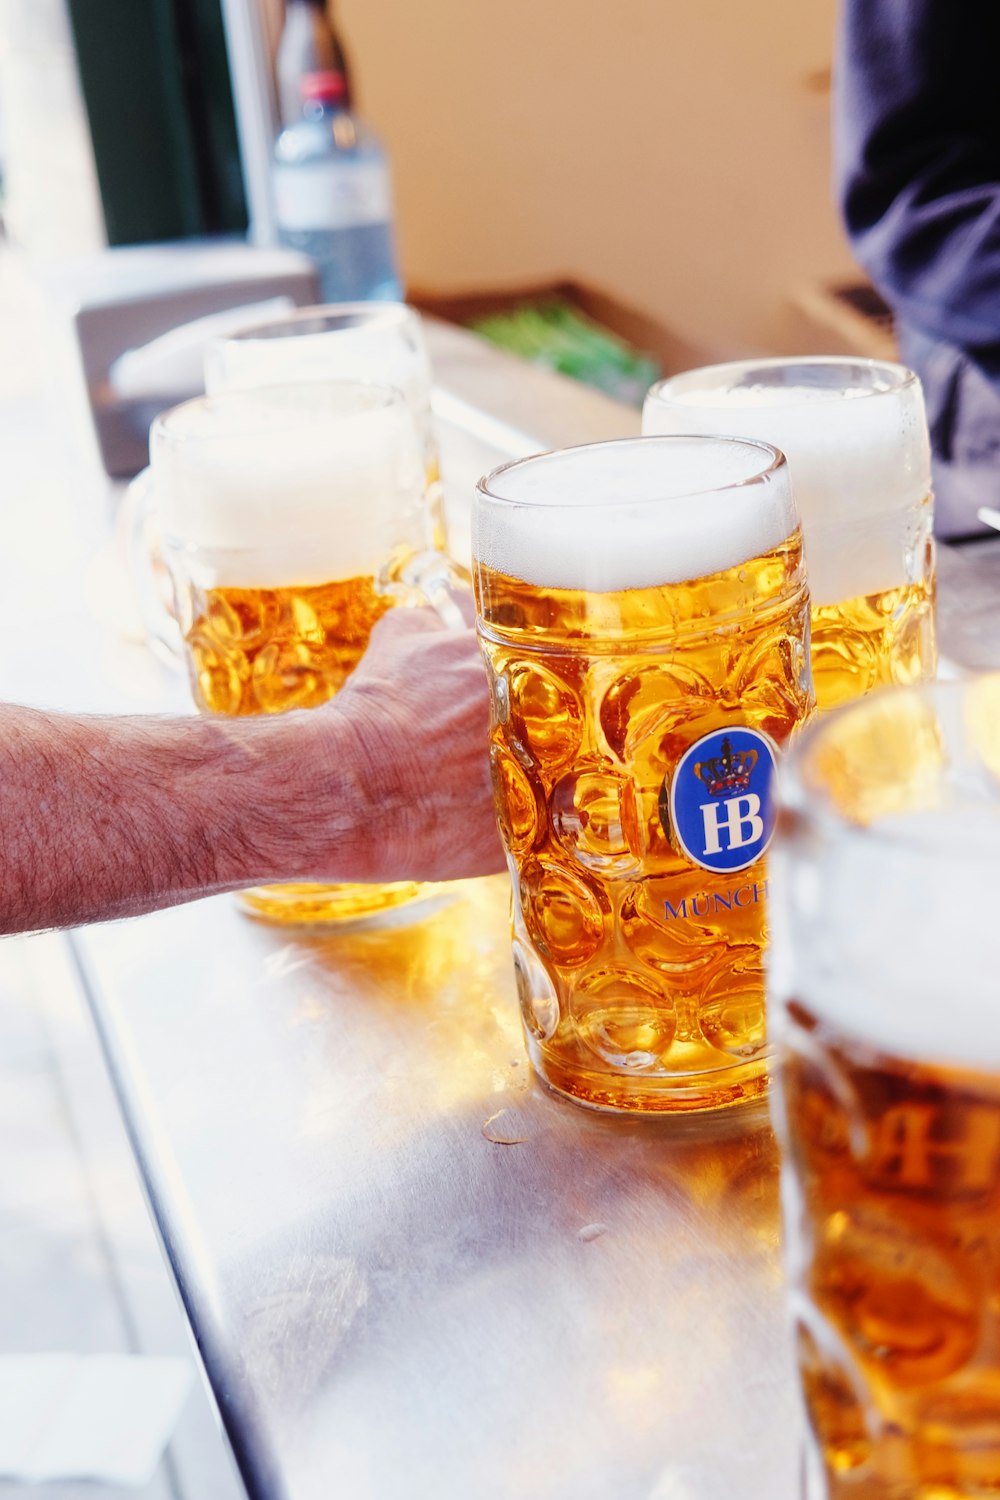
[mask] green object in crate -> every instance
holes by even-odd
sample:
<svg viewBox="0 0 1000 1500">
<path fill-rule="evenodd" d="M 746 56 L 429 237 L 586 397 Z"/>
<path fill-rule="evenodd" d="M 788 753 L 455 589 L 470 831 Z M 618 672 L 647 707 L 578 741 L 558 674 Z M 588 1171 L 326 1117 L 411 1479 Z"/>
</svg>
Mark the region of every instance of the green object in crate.
<svg viewBox="0 0 1000 1500">
<path fill-rule="evenodd" d="M 571 304 L 558 298 L 521 306 L 513 310 L 476 319 L 470 325 L 475 332 L 501 348 L 586 383 L 630 405 L 639 407 L 649 386 L 661 377 L 661 369 L 654 357 L 634 351 L 627 343 L 578 311 Z"/>
</svg>

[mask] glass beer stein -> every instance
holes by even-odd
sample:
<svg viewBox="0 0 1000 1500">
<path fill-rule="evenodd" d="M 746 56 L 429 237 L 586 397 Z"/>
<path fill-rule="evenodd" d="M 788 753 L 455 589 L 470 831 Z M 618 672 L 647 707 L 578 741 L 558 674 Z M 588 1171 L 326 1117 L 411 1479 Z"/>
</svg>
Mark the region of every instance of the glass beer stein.
<svg viewBox="0 0 1000 1500">
<path fill-rule="evenodd" d="M 755 1097 L 767 1086 L 762 953 L 765 938 L 766 850 L 772 831 L 770 780 L 776 757 L 813 705 L 808 662 L 808 603 L 799 530 L 783 456 L 767 444 L 695 437 L 622 440 L 540 455 L 499 468 L 481 482 L 473 514 L 473 556 L 479 631 L 492 683 L 491 756 L 499 822 L 513 881 L 513 958 L 529 1055 L 539 1075 L 554 1089 L 593 1107 L 629 1111 L 704 1110 Z"/>
<path fill-rule="evenodd" d="M 172 581 L 182 649 L 196 703 L 202 712 L 232 717 L 320 706 L 337 692 L 359 661 L 376 621 L 396 603 L 431 601 L 458 611 L 443 595 L 451 576 L 447 559 L 428 550 L 421 443 L 411 414 L 399 392 L 374 385 L 329 382 L 230 392 L 189 401 L 158 417 L 151 432 L 147 489 L 154 510 L 160 549 Z M 250 912 L 276 921 L 323 922 L 370 918 L 440 892 L 441 888 L 403 882 L 386 885 L 285 884 L 249 889 L 238 897 Z M 160 632 L 168 644 L 175 631 Z"/>
<path fill-rule="evenodd" d="M 1000 878 L 1000 677 L 885 691 L 818 721 L 783 769 L 780 826 L 773 856 L 773 923 L 769 995 L 778 1066 L 773 1108 L 782 1151 L 782 1193 L 790 1303 L 808 1417 L 807 1492 L 810 1500 L 956 1500 L 1000 1494 L 1000 1030 L 998 1019 L 996 892 Z"/>
<path fill-rule="evenodd" d="M 418 312 L 403 303 L 363 302 L 309 307 L 281 318 L 253 324 L 210 342 L 205 355 L 205 383 L 209 395 L 227 390 L 331 380 L 370 382 L 400 389 L 412 412 L 422 440 L 426 478 L 426 500 L 432 519 L 434 546 L 444 552 L 447 540 L 438 448 L 431 408 L 431 364 Z"/>
<path fill-rule="evenodd" d="M 933 677 L 936 665 L 930 450 L 921 386 L 916 374 L 901 365 L 860 359 L 808 357 L 733 363 L 688 371 L 659 383 L 647 394 L 643 417 L 644 433 L 731 433 L 774 443 L 785 453 L 804 536 L 812 604 L 811 653 L 816 701 L 821 711 L 884 684 L 914 682 Z"/>
</svg>

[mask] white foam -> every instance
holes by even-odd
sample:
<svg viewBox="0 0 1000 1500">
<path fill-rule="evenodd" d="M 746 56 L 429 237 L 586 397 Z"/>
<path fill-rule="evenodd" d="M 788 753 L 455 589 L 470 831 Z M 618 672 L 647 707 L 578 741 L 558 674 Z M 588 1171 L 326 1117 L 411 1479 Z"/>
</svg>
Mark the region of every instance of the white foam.
<svg viewBox="0 0 1000 1500">
<path fill-rule="evenodd" d="M 697 439 L 659 442 L 645 438 L 590 445 L 527 459 L 494 472 L 481 482 L 473 513 L 473 555 L 479 563 L 540 586 L 607 592 L 682 582 L 737 566 L 785 542 L 797 525 L 784 463 L 764 473 L 775 460 L 766 448 L 741 442 L 709 444 Z"/>
<path fill-rule="evenodd" d="M 930 521 L 926 508 L 919 522 L 913 516 L 930 494 L 930 450 L 920 384 L 901 367 L 868 365 L 852 361 L 803 361 L 715 366 L 681 375 L 652 388 L 643 411 L 644 433 L 723 432 L 770 441 L 787 455 L 797 509 L 802 519 L 813 601 L 826 604 L 898 586 L 908 580 L 908 560 L 918 553 Z M 805 383 L 809 363 L 831 369 L 840 386 L 817 387 Z M 784 371 L 788 384 L 743 383 L 749 369 Z M 885 372 L 875 390 L 863 384 L 862 371 Z M 803 368 L 803 384 L 792 383 L 796 364 Z"/>
<path fill-rule="evenodd" d="M 346 414 L 339 388 L 315 385 L 284 392 L 247 392 L 218 401 L 192 402 L 170 414 L 151 444 L 154 486 L 164 537 L 173 549 L 183 549 L 203 577 L 219 586 L 271 587 L 312 584 L 374 573 L 399 544 L 424 545 L 423 467 L 413 418 L 401 402 Z"/>
<path fill-rule="evenodd" d="M 781 799 L 800 813 L 777 836 L 770 857 L 770 991 L 773 1030 L 781 1032 L 784 1002 L 795 998 L 835 1030 L 898 1057 L 1000 1068 L 1000 972 L 996 900 L 1000 865 L 1000 676 L 986 675 L 932 689 L 883 691 L 820 724 L 778 776 Z M 857 824 L 835 809 L 823 789 L 832 774 L 838 802 L 847 796 Z"/>
<path fill-rule="evenodd" d="M 784 1023 L 783 1002 L 794 998 L 838 1033 L 898 1058 L 1000 1069 L 1000 985 L 995 895 L 1000 867 L 1000 813 L 995 806 L 963 814 L 911 815 L 884 820 L 881 837 L 856 830 L 827 853 L 819 882 L 800 866 L 792 871 L 780 842 L 770 855 L 770 975 L 772 1034 L 780 1037 Z"/>
<path fill-rule="evenodd" d="M 302 315 L 241 332 L 239 337 L 219 338 L 207 348 L 205 359 L 205 382 L 207 393 L 304 382 L 337 380 L 374 382 L 398 388 L 421 419 L 430 420 L 431 368 L 418 317 L 411 309 L 389 304 L 372 318 L 370 307 L 363 310 L 365 320 L 309 331 L 322 321 L 322 314 Z"/>
</svg>

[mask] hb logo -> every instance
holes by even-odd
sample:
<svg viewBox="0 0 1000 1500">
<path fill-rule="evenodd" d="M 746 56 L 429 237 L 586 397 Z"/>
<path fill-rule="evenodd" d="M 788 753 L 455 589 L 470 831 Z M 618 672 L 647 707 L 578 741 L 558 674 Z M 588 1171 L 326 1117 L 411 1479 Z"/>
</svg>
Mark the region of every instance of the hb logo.
<svg viewBox="0 0 1000 1500">
<path fill-rule="evenodd" d="M 677 848 L 696 864 L 711 871 L 734 872 L 747 868 L 763 854 L 771 839 L 775 822 L 771 799 L 771 782 L 777 756 L 776 745 L 762 732 L 739 726 L 733 726 L 709 733 L 691 746 L 680 760 L 671 781 L 664 780 L 660 795 L 660 817 L 665 830 Z"/>
</svg>

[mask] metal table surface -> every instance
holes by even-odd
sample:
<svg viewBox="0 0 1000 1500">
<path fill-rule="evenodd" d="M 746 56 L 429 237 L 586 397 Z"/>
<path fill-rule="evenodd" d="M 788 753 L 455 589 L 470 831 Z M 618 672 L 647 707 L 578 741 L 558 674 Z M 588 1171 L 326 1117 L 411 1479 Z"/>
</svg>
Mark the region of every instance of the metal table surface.
<svg viewBox="0 0 1000 1500">
<path fill-rule="evenodd" d="M 774 1147 L 762 1112 L 707 1125 L 609 1120 L 549 1097 L 530 1075 L 521 1043 L 509 957 L 504 880 L 473 882 L 427 922 L 405 929 L 332 936 L 282 934 L 248 922 L 225 897 L 80 935 L 75 943 L 154 1211 L 250 1495 L 306 1500 L 340 1494 L 374 1500 L 599 1500 L 689 1500 L 794 1494 L 796 1404 L 782 1317 Z"/>
<path fill-rule="evenodd" d="M 75 934 L 71 941 L 151 1204 L 226 1429 L 252 1500 L 424 1500 L 777 1500 L 798 1493 L 798 1405 L 782 1302 L 775 1149 L 764 1109 L 704 1120 L 651 1122 L 601 1118 L 549 1096 L 530 1074 L 521 1042 L 508 944 L 504 880 L 456 886 L 450 901 L 419 924 L 335 934 L 281 931 L 246 919 L 228 896 Z M 38 451 L 57 464 L 40 410 L 16 407 L 4 436 L 20 450 L 30 495 L 7 530 L 0 580 L 11 649 L 0 670 L 2 696 L 100 710 L 178 707 L 184 689 L 108 630 L 103 592 L 109 573 L 89 567 L 104 529 L 75 504 L 73 460 L 44 480 L 27 468 Z M 465 337 L 437 329 L 432 351 L 444 384 L 444 463 L 454 535 L 461 537 L 474 478 L 531 437 L 538 446 L 633 431 L 636 417 L 552 377 L 514 365 Z M 942 556 L 942 650 L 959 665 L 1000 664 L 993 603 L 1000 592 L 1000 546 L 987 545 Z"/>
</svg>

